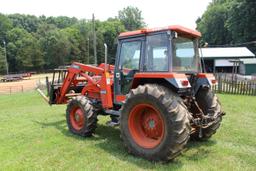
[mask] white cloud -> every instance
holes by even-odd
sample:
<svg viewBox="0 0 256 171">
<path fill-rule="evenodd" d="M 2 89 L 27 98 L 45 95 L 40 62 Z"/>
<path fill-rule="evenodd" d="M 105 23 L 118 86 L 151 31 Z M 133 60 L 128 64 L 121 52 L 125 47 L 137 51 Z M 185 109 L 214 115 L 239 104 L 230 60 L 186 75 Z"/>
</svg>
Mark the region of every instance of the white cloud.
<svg viewBox="0 0 256 171">
<path fill-rule="evenodd" d="M 195 20 L 205 11 L 207 6 L 211 0 L 145 0 L 79 0 L 68 1 L 68 0 L 11 0 L 0 0 L 0 13 L 8 14 L 17 13 L 26 14 L 30 14 L 38 16 L 42 15 L 49 16 L 65 16 L 90 19 L 93 12 L 98 20 L 106 20 L 107 18 L 117 16 L 118 11 L 129 5 L 135 6 L 139 8 L 142 12 L 144 18 L 149 27 L 157 27 L 169 25 L 177 24 L 185 26 L 192 28 L 196 28 Z"/>
</svg>

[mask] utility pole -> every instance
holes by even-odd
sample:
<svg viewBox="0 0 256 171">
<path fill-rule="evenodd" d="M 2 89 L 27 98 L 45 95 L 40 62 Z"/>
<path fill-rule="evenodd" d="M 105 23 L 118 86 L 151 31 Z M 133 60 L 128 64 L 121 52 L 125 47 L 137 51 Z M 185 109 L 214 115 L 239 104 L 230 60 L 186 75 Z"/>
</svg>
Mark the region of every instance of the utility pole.
<svg viewBox="0 0 256 171">
<path fill-rule="evenodd" d="M 95 24 L 95 18 L 93 13 L 92 17 L 93 27 L 93 41 L 94 55 L 95 61 L 94 59 L 95 65 L 97 65 L 97 58 L 96 43 L 96 39 Z"/>
<path fill-rule="evenodd" d="M 88 51 L 87 49 L 88 53 L 87 64 L 89 64 L 89 59 L 90 51 L 89 53 L 90 48 L 89 50 L 90 46 L 89 43 L 90 45 L 90 39 L 89 38 L 87 39 L 88 43 Z"/>
<path fill-rule="evenodd" d="M 8 76 L 9 72 L 9 71 L 7 57 L 6 47 L 6 43 L 3 39 L 4 48 L 4 52 L 6 64 L 6 72 Z"/>
</svg>

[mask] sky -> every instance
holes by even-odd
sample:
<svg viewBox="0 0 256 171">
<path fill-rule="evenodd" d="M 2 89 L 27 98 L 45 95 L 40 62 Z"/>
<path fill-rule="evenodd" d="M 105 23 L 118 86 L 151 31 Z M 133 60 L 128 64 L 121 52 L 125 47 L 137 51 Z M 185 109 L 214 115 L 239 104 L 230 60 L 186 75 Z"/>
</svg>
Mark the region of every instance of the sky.
<svg viewBox="0 0 256 171">
<path fill-rule="evenodd" d="M 142 11 L 142 15 L 148 27 L 159 27 L 178 24 L 187 27 L 194 29 L 196 28 L 196 19 L 201 16 L 206 9 L 208 4 L 213 0 L 0 0 L 0 13 L 7 14 L 19 13 L 22 14 L 29 14 L 38 16 L 42 15 L 49 16 L 63 16 L 76 17 L 79 19 L 91 19 L 93 12 L 96 19 L 105 20 L 110 17 L 114 17 L 118 15 L 118 11 L 130 5 L 137 7 Z"/>
</svg>

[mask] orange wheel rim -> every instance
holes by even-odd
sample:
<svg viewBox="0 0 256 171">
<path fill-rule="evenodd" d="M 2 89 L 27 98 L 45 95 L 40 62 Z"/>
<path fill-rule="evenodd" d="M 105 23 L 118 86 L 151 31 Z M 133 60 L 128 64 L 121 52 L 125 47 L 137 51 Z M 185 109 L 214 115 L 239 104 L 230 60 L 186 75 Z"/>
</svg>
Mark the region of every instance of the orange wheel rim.
<svg viewBox="0 0 256 171">
<path fill-rule="evenodd" d="M 82 110 L 81 108 L 77 106 L 76 108 L 75 106 L 75 108 L 71 110 L 70 117 L 70 121 L 73 128 L 78 131 L 82 129 L 84 127 L 85 121 L 84 115 Z"/>
<path fill-rule="evenodd" d="M 165 129 L 164 124 L 164 122 L 161 115 L 159 111 L 151 105 L 149 104 L 137 104 L 131 111 L 128 120 L 128 124 L 130 133 L 134 141 L 140 146 L 144 148 L 154 148 L 159 145 L 162 141 L 164 136 Z"/>
</svg>

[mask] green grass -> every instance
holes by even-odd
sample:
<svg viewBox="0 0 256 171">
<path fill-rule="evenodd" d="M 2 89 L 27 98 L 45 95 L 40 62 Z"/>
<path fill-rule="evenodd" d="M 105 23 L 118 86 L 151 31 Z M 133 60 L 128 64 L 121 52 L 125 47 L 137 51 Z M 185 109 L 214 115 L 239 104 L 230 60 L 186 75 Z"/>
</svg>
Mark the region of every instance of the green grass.
<svg viewBox="0 0 256 171">
<path fill-rule="evenodd" d="M 6 96 L 0 96 L 0 170 L 100 170 L 201 170 L 256 170 L 256 97 L 225 95 L 219 95 L 220 99 L 227 114 L 224 118 L 221 127 L 218 131 L 209 141 L 203 142 L 189 142 L 185 151 L 177 158 L 172 162 L 166 164 L 156 163 L 152 163 L 146 160 L 129 155 L 123 147 L 122 143 L 119 137 L 119 129 L 107 127 L 105 124 L 109 117 L 100 117 L 99 125 L 95 136 L 91 138 L 82 138 L 71 134 L 67 129 L 65 118 L 65 106 L 48 106 L 35 91 L 30 93 L 17 94 Z"/>
</svg>

